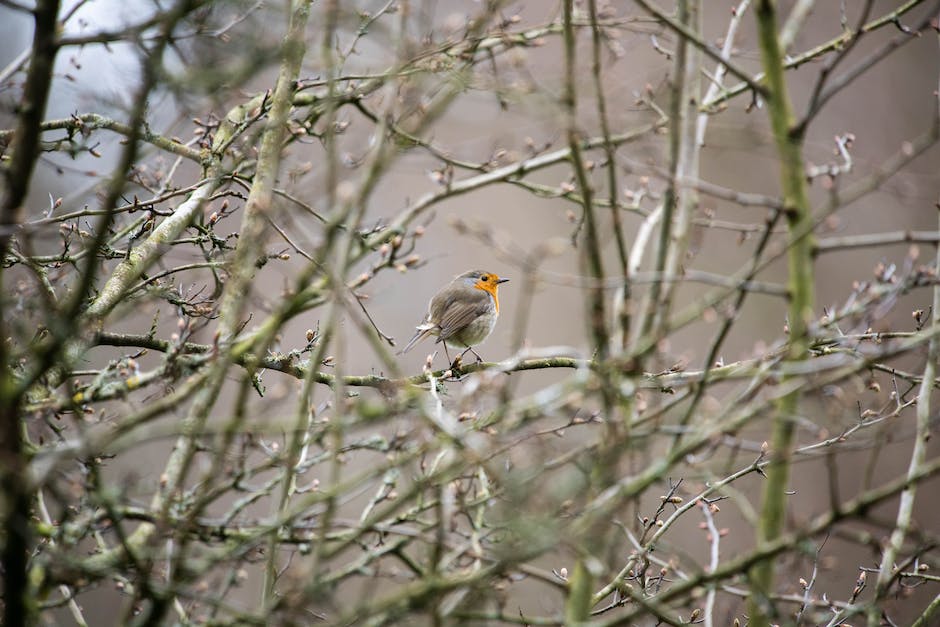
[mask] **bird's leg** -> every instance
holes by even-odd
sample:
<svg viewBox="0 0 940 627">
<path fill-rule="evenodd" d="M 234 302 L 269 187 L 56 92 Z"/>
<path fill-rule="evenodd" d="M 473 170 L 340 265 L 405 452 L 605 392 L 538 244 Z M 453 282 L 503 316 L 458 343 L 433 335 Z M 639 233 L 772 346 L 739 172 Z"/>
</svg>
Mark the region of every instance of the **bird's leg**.
<svg viewBox="0 0 940 627">
<path fill-rule="evenodd" d="M 446 343 L 442 343 L 444 347 L 446 359 L 447 359 L 447 363 L 450 364 L 452 363 L 449 357 L 449 354 L 447 350 L 447 345 Z"/>
<path fill-rule="evenodd" d="M 462 365 L 462 359 L 466 352 L 471 349 L 468 348 L 458 355 L 450 364 L 450 368 L 456 373 L 460 373 Z"/>
<path fill-rule="evenodd" d="M 444 345 L 445 349 L 445 353 L 449 365 L 449 369 L 454 373 L 455 379 L 459 379 L 461 375 L 461 360 L 463 353 L 459 355 L 452 361 L 450 360 L 449 355 L 447 351 L 446 342 Z"/>
<path fill-rule="evenodd" d="M 468 346 L 463 352 L 460 357 L 462 358 L 466 353 L 467 352 L 471 352 L 476 358 L 478 363 L 482 363 L 483 361 L 482 357 L 471 347 Z"/>
</svg>

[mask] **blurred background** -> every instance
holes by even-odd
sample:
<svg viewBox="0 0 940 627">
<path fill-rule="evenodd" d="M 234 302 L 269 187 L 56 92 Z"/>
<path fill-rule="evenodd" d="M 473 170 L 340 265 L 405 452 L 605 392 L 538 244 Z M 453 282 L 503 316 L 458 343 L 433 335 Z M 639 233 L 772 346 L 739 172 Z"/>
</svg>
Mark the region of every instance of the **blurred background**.
<svg viewBox="0 0 940 627">
<path fill-rule="evenodd" d="M 573 179 L 568 163 L 560 162 L 525 177 L 545 187 L 544 195 L 511 183 L 488 185 L 435 202 L 411 224 L 424 226 L 413 242 L 416 264 L 382 272 L 357 291 L 376 326 L 401 348 L 424 316 L 429 298 L 459 272 L 480 268 L 511 279 L 500 290 L 500 319 L 495 331 L 477 351 L 488 361 L 505 360 L 521 348 L 555 347 L 567 356 L 590 357 L 585 282 L 579 262 L 583 238 L 574 246 L 581 206 L 561 196 Z M 454 81 L 465 81 L 451 103 L 420 135 L 440 154 L 490 170 L 565 147 L 562 41 L 557 28 L 558 2 L 506 4 L 499 13 L 508 33 L 539 32 L 528 45 L 515 47 L 463 75 L 435 67 L 402 80 L 394 91 L 378 90 L 362 101 L 370 111 L 381 111 L 390 96 L 403 123 Z M 929 30 L 906 41 L 832 98 L 809 125 L 804 153 L 808 165 L 842 165 L 835 138 L 851 133 L 851 170 L 834 178 L 820 176 L 811 181 L 811 198 L 819 213 L 834 194 L 874 174 L 935 124 L 940 57 L 935 33 Z M 167 54 L 165 83 L 148 98 L 147 124 L 164 136 L 193 140 L 194 120 L 217 118 L 249 95 L 274 86 L 280 40 L 285 29 L 284 3 L 221 2 L 207 5 Z M 667 108 L 676 37 L 630 1 L 604 3 L 603 85 L 611 129 L 616 134 L 654 123 Z M 710 117 L 701 156 L 700 180 L 738 192 L 777 196 L 780 173 L 765 108 L 744 93 L 721 103 Z M 872 191 L 827 217 L 816 232 L 820 242 L 858 234 L 937 230 L 940 152 L 935 144 Z M 141 73 L 136 44 L 118 41 L 67 49 L 59 55 L 47 119 L 93 112 L 123 120 Z M 50 211 L 50 199 L 62 199 L 62 212 L 96 205 L 104 175 L 114 167 L 122 136 L 99 130 L 86 138 L 87 151 L 44 153 L 32 185 L 27 220 L 39 220 Z M 730 276 L 748 263 L 769 209 L 738 204 L 702 192 L 695 218 L 715 224 L 694 226 L 685 269 Z M 822 252 L 816 259 L 816 314 L 837 309 L 886 266 L 901 274 L 935 256 L 931 244 L 902 243 Z M 425 197 L 445 191 L 442 179 L 459 182 L 480 172 L 450 169 L 427 149 L 401 144 L 368 200 L 363 226 L 384 225 Z M 275 220 L 292 242 L 270 233 L 265 250 L 290 257 L 269 261 L 255 277 L 247 308 L 261 320 L 285 294 L 305 260 L 293 247 L 312 252 L 322 241 L 322 221 L 280 197 Z M 836 483 L 843 498 L 906 471 L 914 428 L 912 415 L 874 428 L 839 457 Z M 665 133 L 649 132 L 617 149 L 622 202 L 636 206 L 619 211 L 629 243 L 662 197 L 668 154 Z M 342 2 L 334 49 L 351 50 L 341 73 L 367 78 L 385 71 L 399 52 L 398 13 L 385 14 L 360 35 L 364 15 L 375 15 L 387 4 L 383 1 Z M 802 418 L 816 427 L 800 434 L 807 444 L 856 424 L 861 408 L 885 406 L 896 388 L 889 373 L 872 371 L 804 401 Z M 784 338 L 786 300 L 778 295 L 754 293 L 745 300 L 719 357 L 725 363 L 759 357 Z M 853 587 L 860 566 L 877 566 L 884 526 L 860 523 L 826 542 L 821 565 L 827 574 L 823 587 L 843 597 Z M 416 53 L 461 36 L 482 3 L 429 1 L 399 4 L 406 17 L 407 52 Z M 330 213 L 324 143 L 312 134 L 292 143 L 277 185 L 322 216 Z M 419 373 L 434 346 L 429 341 L 394 359 L 400 372 L 392 373 L 356 325 L 344 323 L 331 355 L 336 373 L 399 376 Z M 153 437 L 110 461 L 108 478 L 144 498 L 153 490 L 176 428 L 173 415 L 151 428 Z M 645 370 L 700 369 L 723 319 L 720 311 L 678 329 L 661 342 Z M 376 127 L 360 110 L 348 105 L 337 112 L 338 193 L 359 183 Z M 276 438 L 295 411 L 300 382 L 273 371 L 263 374 L 266 396 L 250 400 L 252 431 Z M 831 467 L 824 455 L 806 455 L 794 466 L 792 525 L 829 508 Z M 157 9 L 150 2 L 80 2 L 64 33 L 71 38 L 119 29 Z M 738 506 L 727 508 L 721 523 L 732 531 L 721 548 L 730 554 L 753 546 L 752 518 L 762 480 L 753 474 L 735 485 Z M 930 291 L 915 289 L 843 333 L 915 330 L 913 311 L 930 309 Z M 115 320 L 116 330 L 169 336 L 177 325 L 178 311 L 146 297 L 131 303 L 132 315 Z M 578 128 L 585 137 L 599 136 L 588 29 L 582 29 L 578 45 Z M 169 180 L 178 188 L 198 181 L 199 169 L 146 147 L 136 175 L 152 189 Z M 840 2 L 820 2 L 789 48 L 797 55 L 841 34 Z M 532 470 L 589 435 L 574 428 L 564 439 L 536 439 L 509 452 L 499 461 Z M 31 25 L 22 12 L 0 6 L 0 67 L 7 67 L 30 46 Z M 756 456 L 769 423 L 760 421 L 739 434 L 738 446 L 705 464 L 717 477 Z M 322 83 L 322 4 L 314 3 L 301 82 Z M 797 114 L 802 115 L 827 57 L 823 55 L 786 74 Z M 703 564 L 708 547 L 694 517 L 679 522 L 668 550 Z M 542 581 L 514 582 L 511 608 L 536 613 L 558 612 L 557 597 L 545 597 Z M 702 2 L 701 40 L 720 46 L 737 2 Z M 761 70 L 752 14 L 746 14 L 735 40 L 733 61 L 753 76 Z M 512 390 L 520 398 L 569 379 L 570 370 L 548 369 L 511 375 Z M 844 72 L 904 33 L 892 25 L 866 34 L 839 68 Z M 304 346 L 306 330 L 318 328 L 320 309 L 287 322 L 275 349 L 286 352 Z M 598 210 L 603 258 L 611 278 L 620 276 L 609 208 Z M 526 508 L 557 507 L 580 488 L 575 479 L 554 485 L 557 493 L 525 494 Z M 931 499 L 920 499 L 915 517 L 927 538 L 940 538 L 940 513 Z M 103 588 L 85 594 L 88 617 L 108 625 L 108 600 L 119 593 Z M 697 304 L 714 286 L 687 280 L 678 286 L 675 311 Z M 735 385 L 713 387 L 697 420 L 719 416 Z M 182 294 L 197 294 L 210 284 L 204 271 L 176 275 L 174 282 Z M 0 90 L 0 125 L 11 128 L 17 80 Z M 562 545 L 535 562 L 546 571 L 568 566 L 573 553 Z M 52 228 L 34 232 L 32 244 L 49 255 L 61 246 L 58 231 Z M 784 286 L 788 277 L 782 255 L 755 279 Z M 159 264 L 164 269 L 199 260 L 187 248 L 172 247 Z M 215 232 L 221 236 L 238 230 L 241 206 L 234 199 Z M 96 346 L 88 355 L 89 363 L 119 358 L 126 350 Z M 638 469 L 662 452 L 659 444 L 637 450 L 630 463 Z M 900 19 L 903 25 L 919 24 L 934 6 L 926 1 Z M 914 353 L 890 365 L 919 373 L 925 353 Z M 624 520 L 655 508 L 657 493 L 625 510 Z M 405 418 L 379 428 L 385 436 L 416 427 Z M 606 173 L 600 166 L 591 173 L 599 197 L 606 197 Z M 889 526 L 897 504 L 888 503 L 871 516 Z M 371 495 L 363 493 L 343 505 L 351 518 Z M 209 320 L 192 340 L 210 343 L 216 326 Z M 888 13 L 901 2 L 874 1 L 872 17 Z M 639 392 L 648 407 L 665 402 L 657 390 Z M 367 576 L 363 589 L 343 588 L 353 599 L 374 592 Z M 472 402 L 472 392 L 451 391 L 454 405 Z M 349 472 L 374 462 L 367 455 L 350 459 Z M 935 591 L 912 590 L 918 609 Z M 684 489 L 693 492 L 709 474 L 690 478 Z M 704 61 L 703 93 L 716 64 Z M 368 270 L 372 259 L 350 269 L 349 278 Z M 848 25 L 856 24 L 859 7 L 849 4 Z M 116 421 L 127 406 L 115 402 L 109 410 Z M 222 421 L 233 409 L 224 401 L 216 408 Z M 604 297 L 612 304 L 618 281 L 612 281 Z M 206 207 L 205 215 L 221 210 L 221 199 Z M 141 364 L 158 363 L 159 355 L 141 356 Z M 770 248 L 783 252 L 783 231 Z M 641 270 L 650 270 L 653 256 L 647 252 Z M 143 397 L 126 400 L 132 408 L 148 401 Z M 600 163 L 602 150 L 585 155 Z M 780 2 L 782 16 L 795 3 Z M 245 604 L 256 598 L 247 584 Z M 937 491 L 936 480 L 921 489 Z"/>
</svg>

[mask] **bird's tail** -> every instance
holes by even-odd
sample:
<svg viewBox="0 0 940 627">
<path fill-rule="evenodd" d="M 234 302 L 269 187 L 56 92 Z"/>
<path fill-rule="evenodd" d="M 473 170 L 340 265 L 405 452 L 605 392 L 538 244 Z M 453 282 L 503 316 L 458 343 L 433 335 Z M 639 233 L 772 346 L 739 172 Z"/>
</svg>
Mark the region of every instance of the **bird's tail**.
<svg viewBox="0 0 940 627">
<path fill-rule="evenodd" d="M 407 344 L 398 354 L 402 354 L 408 352 L 417 343 L 432 334 L 432 330 L 434 329 L 434 325 L 419 325 L 416 329 L 415 333 Z"/>
</svg>

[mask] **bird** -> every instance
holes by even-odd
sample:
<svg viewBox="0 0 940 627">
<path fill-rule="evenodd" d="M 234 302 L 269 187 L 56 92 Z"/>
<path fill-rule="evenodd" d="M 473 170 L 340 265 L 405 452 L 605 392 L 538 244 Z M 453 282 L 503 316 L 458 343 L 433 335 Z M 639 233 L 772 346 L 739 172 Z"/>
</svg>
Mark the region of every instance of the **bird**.
<svg viewBox="0 0 940 627">
<path fill-rule="evenodd" d="M 426 317 L 416 328 L 415 334 L 399 354 L 407 352 L 418 342 L 430 336 L 437 336 L 435 343 L 444 342 L 445 354 L 450 362 L 447 346 L 465 349 L 452 364 L 458 364 L 460 359 L 470 350 L 481 363 L 482 359 L 472 347 L 484 341 L 492 332 L 499 314 L 498 286 L 510 280 L 487 271 L 471 270 L 457 276 L 430 299 Z"/>
</svg>

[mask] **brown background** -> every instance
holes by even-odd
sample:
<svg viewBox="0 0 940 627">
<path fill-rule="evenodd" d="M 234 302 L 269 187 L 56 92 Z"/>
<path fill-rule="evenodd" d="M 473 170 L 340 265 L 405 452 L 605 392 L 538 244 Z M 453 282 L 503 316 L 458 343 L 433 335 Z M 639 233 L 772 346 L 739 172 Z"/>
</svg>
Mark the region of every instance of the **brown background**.
<svg viewBox="0 0 940 627">
<path fill-rule="evenodd" d="M 568 243 L 574 227 L 567 214 L 580 209 L 564 200 L 537 198 L 520 189 L 501 184 L 449 199 L 428 213 L 426 232 L 416 251 L 427 263 L 403 275 L 383 272 L 364 290 L 373 320 L 402 347 L 423 315 L 428 299 L 455 274 L 471 268 L 483 268 L 513 279 L 499 292 L 502 316 L 494 334 L 479 350 L 489 361 L 507 358 L 517 338 L 534 347 L 562 345 L 583 353 L 588 345 L 576 250 Z M 928 128 L 936 108 L 938 52 L 936 37 L 923 36 L 900 49 L 832 100 L 811 126 L 804 155 L 812 163 L 835 161 L 833 136 L 854 133 L 852 181 L 875 170 L 885 159 Z M 507 89 L 508 110 L 491 94 L 492 74 L 481 72 L 429 134 L 434 144 L 459 158 L 483 162 L 502 149 L 506 163 L 527 153 L 526 139 L 558 149 L 565 144 L 559 112 L 561 52 L 558 37 L 548 37 L 544 46 L 519 52 L 500 62 L 500 81 Z M 744 111 L 748 98 L 739 97 L 710 121 L 701 160 L 703 180 L 742 191 L 775 195 L 779 173 L 764 110 Z M 875 192 L 841 210 L 820 236 L 913 229 L 936 230 L 940 154 L 936 146 Z M 58 81 L 47 117 L 87 111 L 119 112 L 138 69 L 127 47 L 118 44 L 110 55 L 96 49 L 60 55 L 60 71 L 72 77 Z M 665 107 L 665 80 L 672 62 L 653 50 L 648 34 L 655 25 L 644 22 L 618 33 L 623 57 L 605 56 L 605 87 L 615 132 L 655 119 L 635 102 L 648 87 Z M 31 207 L 34 216 L 46 211 L 49 194 L 75 207 L 94 200 L 95 173 L 107 172 L 117 139 L 101 132 L 103 158 L 48 156 L 37 173 Z M 850 294 L 853 282 L 870 280 L 876 263 L 896 264 L 903 270 L 908 244 L 822 255 L 817 262 L 816 311 L 839 306 Z M 370 201 L 367 223 L 388 220 L 422 195 L 439 189 L 429 173 L 440 164 L 418 149 L 401 155 Z M 781 299 L 754 294 L 747 301 L 721 353 L 726 362 L 753 356 L 781 337 L 786 305 Z M 729 275 L 749 258 L 753 242 L 740 243 L 737 232 L 698 228 L 689 267 Z M 188 117 L 226 109 L 204 93 L 186 94 L 177 99 L 165 93 L 151 102 L 151 120 L 168 134 L 189 134 Z M 841 395 L 804 404 L 807 419 L 836 429 L 854 422 L 857 402 L 877 405 L 878 395 L 858 380 L 845 385 Z M 824 550 L 834 561 L 820 589 L 845 597 L 860 566 L 876 566 L 879 555 L 833 537 Z M 798 462 L 793 475 L 793 520 L 802 520 L 829 507 L 821 460 Z M 671 335 L 660 360 L 663 368 L 680 361 L 698 369 L 718 325 L 701 321 Z M 146 495 L 155 480 L 142 462 L 145 454 L 160 469 L 170 440 L 160 437 L 110 464 L 115 481 L 137 484 Z M 322 206 L 322 148 L 312 141 L 290 149 L 291 164 L 310 164 L 309 173 L 281 183 L 319 210 Z M 875 479 L 897 476 L 906 470 L 913 429 L 910 416 L 881 430 L 886 439 Z M 278 424 L 292 414 L 297 383 L 275 373 L 267 373 L 268 398 L 253 400 L 259 423 Z M 636 173 L 621 175 L 621 186 L 636 188 L 650 166 L 665 167 L 665 139 L 652 137 L 619 150 L 618 157 Z M 839 33 L 838 2 L 820 2 L 792 49 L 800 52 Z M 269 264 L 258 276 L 251 299 L 258 311 L 281 294 L 300 261 L 295 254 L 291 262 Z M 354 329 L 346 327 L 345 352 L 335 354 L 344 373 L 382 372 L 381 363 Z M 388 37 L 377 29 L 375 36 L 364 39 L 352 64 L 364 71 L 380 71 L 390 58 Z M 0 65 L 4 65 L 26 45 L 29 27 L 16 18 L 0 18 Z M 530 310 L 520 309 L 525 284 L 521 255 L 548 243 L 557 254 L 542 259 Z M 896 331 L 913 329 L 912 309 L 929 307 L 929 292 L 920 291 L 901 299 L 881 324 Z M 839 484 L 845 499 L 859 489 L 871 450 L 840 457 Z M 585 36 L 581 34 L 581 127 L 586 134 L 597 134 Z M 239 38 L 262 32 L 262 49 L 280 36 L 283 20 L 270 8 L 237 30 Z M 361 157 L 370 126 L 351 109 L 338 115 L 351 126 L 340 142 L 342 152 Z M 701 203 L 722 220 L 759 224 L 766 212 L 705 197 Z M 724 34 L 732 2 L 708 2 L 703 21 L 703 39 L 712 43 Z M 787 75 L 798 113 L 802 111 L 821 63 L 810 63 Z M 431 9 L 426 18 L 439 29 L 458 22 L 471 9 L 459 2 L 418 3 Z M 720 522 L 734 530 L 722 548 L 729 553 L 751 546 L 750 526 L 733 507 Z M 691 516 L 671 536 L 700 564 L 707 549 Z M 739 66 L 759 71 L 752 15 L 747 15 L 737 45 Z M 280 344 L 285 351 L 303 344 L 304 331 L 318 323 L 316 310 L 288 324 Z M 940 513 L 927 495 L 938 483 L 923 485 L 916 520 L 937 535 Z M 528 393 L 571 374 L 565 371 L 518 374 L 517 392 Z M 866 37 L 841 68 L 849 67 L 898 32 L 890 27 Z M 521 7 L 522 24 L 541 24 L 555 16 L 555 3 L 534 3 Z M 88 6 L 90 24 L 97 29 L 121 10 L 132 13 L 128 2 Z M 311 248 L 319 234 L 317 222 L 296 212 L 292 234 Z M 555 186 L 568 179 L 569 169 L 560 165 L 534 174 L 532 179 Z M 431 345 L 398 358 L 404 373 L 418 372 Z M 518 600 L 524 611 L 558 610 L 541 602 L 537 584 Z M 491 230 L 497 245 L 457 231 L 457 219 Z M 679 306 L 694 302 L 709 287 L 687 283 L 680 288 Z M 532 463 L 567 444 L 562 441 L 523 452 Z M 608 270 L 615 274 L 615 247 L 606 227 L 603 249 Z M 758 278 L 766 281 L 785 282 L 785 265 L 778 262 Z M 736 486 L 756 502 L 759 481 L 755 476 Z M 159 332 L 169 334 L 177 318 L 164 306 Z M 613 3 L 617 16 L 641 15 L 632 2 Z M 148 327 L 153 311 L 143 310 L 127 327 Z M 565 555 L 540 560 L 546 569 L 566 566 Z M 302 76 L 317 77 L 316 54 L 310 54 Z M 86 599 L 89 618 L 106 625 L 110 612 L 97 613 Z M 814 202 L 822 203 L 828 193 L 818 181 L 811 186 Z M 626 233 L 632 238 L 640 218 L 625 214 Z M 257 89 L 273 84 L 270 70 L 252 81 Z M 883 401 L 892 388 L 889 377 L 878 374 Z M 316 15 L 311 21 L 311 51 L 319 43 Z M 754 429 L 744 435 L 755 447 L 766 435 Z M 357 169 L 340 170 L 340 179 L 357 180 Z M 874 14 L 879 15 L 896 3 L 877 2 Z M 886 506 L 876 516 L 892 520 L 894 507 Z M 664 48 L 675 45 L 671 35 L 658 34 Z M 220 231 L 238 229 L 238 213 Z M 922 262 L 934 256 L 931 246 L 922 246 Z M 915 370 L 923 365 L 915 359 L 898 365 Z M 664 183 L 653 175 L 650 188 L 661 191 Z M 287 249 L 283 242 L 272 240 L 269 250 Z M 226 102 L 232 95 L 220 89 L 214 96 Z M 414 81 L 420 90 L 438 78 Z M 720 398 L 704 407 L 720 411 Z M 165 264 L 184 260 L 172 252 Z M 179 184 L 192 180 L 184 168 Z M 110 598 L 108 590 L 87 598 Z M 232 51 L 222 46 L 222 59 Z"/>
</svg>

